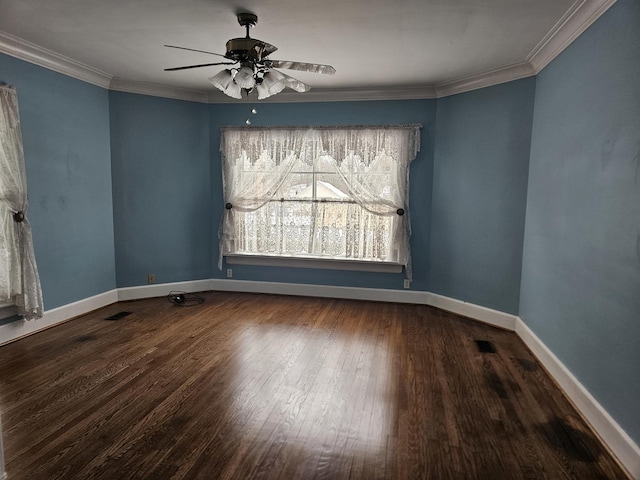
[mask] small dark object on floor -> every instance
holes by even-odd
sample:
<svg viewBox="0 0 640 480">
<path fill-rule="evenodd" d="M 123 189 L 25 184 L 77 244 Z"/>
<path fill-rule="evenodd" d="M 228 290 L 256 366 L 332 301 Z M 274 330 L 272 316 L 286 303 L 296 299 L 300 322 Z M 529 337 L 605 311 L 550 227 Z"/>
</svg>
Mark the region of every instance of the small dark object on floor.
<svg viewBox="0 0 640 480">
<path fill-rule="evenodd" d="M 126 311 L 122 311 L 108 317 L 104 319 L 107 320 L 119 320 L 133 313 L 133 312 Z"/>
<path fill-rule="evenodd" d="M 177 294 L 172 297 L 174 302 L 178 304 L 182 304 L 186 302 L 185 295 L 183 294 Z"/>
<path fill-rule="evenodd" d="M 496 353 L 496 349 L 494 344 L 490 341 L 486 340 L 475 340 L 476 344 L 480 353 Z"/>
<path fill-rule="evenodd" d="M 178 306 L 191 306 L 198 305 L 204 302 L 204 298 L 198 295 L 194 294 L 189 294 L 185 292 L 175 291 L 171 291 L 167 297 L 170 302 L 175 304 Z"/>
</svg>

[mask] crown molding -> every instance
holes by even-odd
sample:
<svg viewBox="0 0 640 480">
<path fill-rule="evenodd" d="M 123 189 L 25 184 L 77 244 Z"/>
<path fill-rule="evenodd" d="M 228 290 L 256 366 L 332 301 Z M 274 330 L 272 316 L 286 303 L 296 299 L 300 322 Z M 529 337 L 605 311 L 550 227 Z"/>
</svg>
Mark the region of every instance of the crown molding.
<svg viewBox="0 0 640 480">
<path fill-rule="evenodd" d="M 528 56 L 526 60 L 530 63 L 536 75 L 541 71 L 579 36 L 589 27 L 617 1 L 615 0 L 577 0 L 572 6 L 554 26 Z"/>
<path fill-rule="evenodd" d="M 476 75 L 453 81 L 440 83 L 435 87 L 437 94 L 437 98 L 439 98 L 466 92 L 504 83 L 528 77 L 535 75 L 534 69 L 527 61 L 502 67 Z"/>
<path fill-rule="evenodd" d="M 108 88 L 112 76 L 105 72 L 52 51 L 7 33 L 0 31 L 0 52 L 28 62 L 57 72 L 98 86 L 104 88 Z"/>
<path fill-rule="evenodd" d="M 284 91 L 271 97 L 258 101 L 262 103 L 293 103 L 326 102 L 360 101 L 387 100 L 430 99 L 436 98 L 436 89 L 432 86 L 410 86 L 406 87 L 368 88 L 322 89 L 313 89 L 303 94 L 293 91 Z M 237 103 L 254 103 L 259 100 L 253 95 L 238 101 L 217 91 L 210 92 L 208 102 L 214 104 Z"/>
<path fill-rule="evenodd" d="M 338 101 L 355 101 L 433 99 L 462 93 L 536 75 L 543 69 L 614 4 L 616 0 L 577 0 L 523 61 L 467 77 L 431 85 L 401 87 L 377 88 L 314 89 L 303 94 L 292 91 L 287 91 L 260 101 L 260 103 L 300 103 Z M 211 104 L 242 103 L 255 103 L 257 99 L 253 96 L 240 100 L 233 99 L 216 90 L 212 91 L 194 90 L 118 78 L 102 71 L 4 32 L 0 31 L 0 52 L 110 90 Z"/>
<path fill-rule="evenodd" d="M 209 96 L 208 92 L 174 87 L 152 83 L 135 81 L 113 77 L 108 86 L 109 90 L 154 96 L 172 99 L 183 100 L 202 103 L 208 103 Z"/>
</svg>

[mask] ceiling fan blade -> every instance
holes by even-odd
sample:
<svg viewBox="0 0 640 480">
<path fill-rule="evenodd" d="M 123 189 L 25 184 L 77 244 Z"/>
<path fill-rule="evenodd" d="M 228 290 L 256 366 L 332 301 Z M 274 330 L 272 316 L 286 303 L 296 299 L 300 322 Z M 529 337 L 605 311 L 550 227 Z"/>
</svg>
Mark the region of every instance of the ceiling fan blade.
<svg viewBox="0 0 640 480">
<path fill-rule="evenodd" d="M 163 45 L 166 47 L 179 49 L 203 53 L 220 56 L 226 58 L 225 55 L 217 53 L 206 51 L 195 49 L 171 45 Z"/>
<path fill-rule="evenodd" d="M 328 65 L 300 62 L 281 60 L 270 60 L 272 67 L 279 68 L 284 68 L 293 70 L 304 71 L 315 73 L 327 74 L 331 75 L 335 73 L 334 67 Z"/>
<path fill-rule="evenodd" d="M 238 62 L 219 62 L 217 63 L 201 64 L 195 65 L 176 67 L 164 69 L 164 71 L 174 71 L 190 69 L 204 67 L 219 65 L 233 65 L 237 63 Z"/>
<path fill-rule="evenodd" d="M 298 92 L 303 93 L 308 91 L 312 88 L 303 82 L 296 79 L 288 75 L 276 70 L 272 70 L 272 72 L 277 72 L 278 76 L 278 80 L 285 84 L 288 87 Z"/>
</svg>

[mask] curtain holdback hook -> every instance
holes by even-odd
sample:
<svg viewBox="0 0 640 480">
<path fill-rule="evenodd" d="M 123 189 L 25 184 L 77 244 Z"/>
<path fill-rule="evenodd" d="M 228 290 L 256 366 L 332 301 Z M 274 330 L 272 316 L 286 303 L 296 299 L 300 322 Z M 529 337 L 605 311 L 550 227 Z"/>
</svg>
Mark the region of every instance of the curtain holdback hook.
<svg viewBox="0 0 640 480">
<path fill-rule="evenodd" d="M 18 211 L 13 214 L 13 218 L 15 222 L 20 223 L 24 221 L 26 217 L 23 211 Z"/>
</svg>

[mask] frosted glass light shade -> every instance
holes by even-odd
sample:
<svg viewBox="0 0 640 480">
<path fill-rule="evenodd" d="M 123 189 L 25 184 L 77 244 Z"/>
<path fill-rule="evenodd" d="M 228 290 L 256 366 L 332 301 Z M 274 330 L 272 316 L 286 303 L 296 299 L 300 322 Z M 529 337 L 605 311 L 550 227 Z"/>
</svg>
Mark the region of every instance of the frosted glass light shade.
<svg viewBox="0 0 640 480">
<path fill-rule="evenodd" d="M 229 85 L 224 91 L 225 94 L 233 98 L 240 99 L 242 98 L 242 87 L 234 82 L 233 80 Z"/>
<path fill-rule="evenodd" d="M 213 76 L 208 78 L 208 79 L 215 87 L 224 92 L 227 88 L 231 82 L 233 77 L 230 70 L 225 69 Z"/>
<path fill-rule="evenodd" d="M 234 78 L 234 82 L 240 86 L 241 88 L 250 89 L 254 87 L 255 83 L 254 73 L 253 68 L 244 66 L 236 74 Z"/>
<path fill-rule="evenodd" d="M 264 74 L 262 83 L 257 85 L 256 87 L 258 94 L 258 99 L 263 99 L 276 94 L 280 92 L 284 89 L 286 85 L 279 80 L 278 71 L 272 70 Z"/>
<path fill-rule="evenodd" d="M 213 85 L 227 95 L 233 98 L 241 99 L 242 97 L 241 87 L 233 81 L 234 76 L 230 70 L 222 70 L 222 71 L 208 79 Z"/>
</svg>

